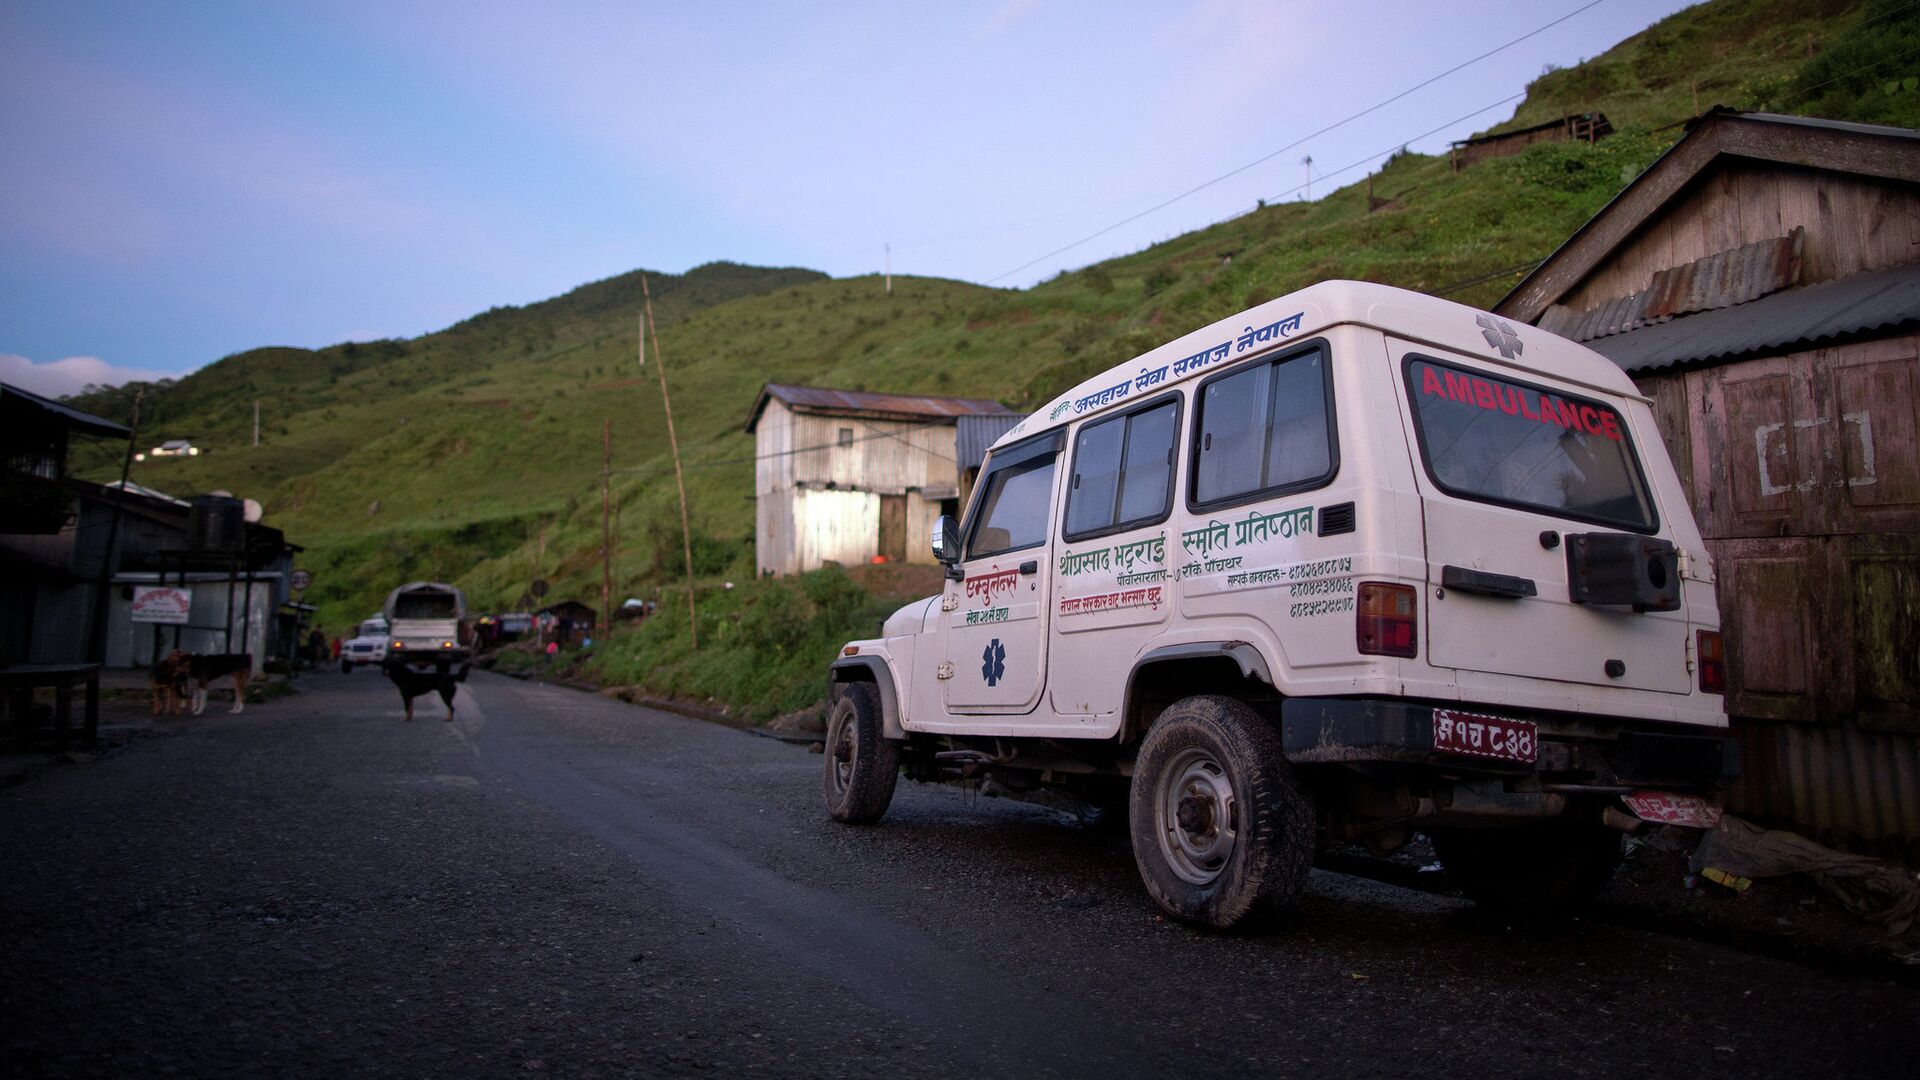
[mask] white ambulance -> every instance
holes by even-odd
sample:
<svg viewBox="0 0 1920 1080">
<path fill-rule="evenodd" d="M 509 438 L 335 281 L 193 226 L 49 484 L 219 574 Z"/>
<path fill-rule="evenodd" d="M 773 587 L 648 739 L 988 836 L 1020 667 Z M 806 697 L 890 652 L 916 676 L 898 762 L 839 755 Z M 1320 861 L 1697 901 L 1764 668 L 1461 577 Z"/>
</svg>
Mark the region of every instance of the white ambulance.
<svg viewBox="0 0 1920 1080">
<path fill-rule="evenodd" d="M 834 665 L 824 791 L 834 819 L 871 823 L 887 809 L 899 771 L 924 780 L 988 778 L 1015 792 L 1047 787 L 1125 802 L 1138 869 L 1152 897 L 1172 916 L 1221 928 L 1282 911 L 1302 887 L 1317 848 L 1334 839 L 1390 852 L 1419 831 L 1431 837 L 1448 872 L 1479 903 L 1537 912 L 1574 906 L 1606 884 L 1620 854 L 1620 835 L 1647 819 L 1697 823 L 1717 813 L 1712 796 L 1734 770 L 1721 697 L 1724 664 L 1710 562 L 1646 400 L 1613 362 L 1575 343 L 1456 304 L 1385 286 L 1339 281 L 1316 285 L 1184 336 L 1081 384 L 1023 421 L 991 448 L 962 521 L 940 520 L 933 546 L 948 578 L 943 594 L 901 608 L 876 639 L 848 643 Z"/>
</svg>

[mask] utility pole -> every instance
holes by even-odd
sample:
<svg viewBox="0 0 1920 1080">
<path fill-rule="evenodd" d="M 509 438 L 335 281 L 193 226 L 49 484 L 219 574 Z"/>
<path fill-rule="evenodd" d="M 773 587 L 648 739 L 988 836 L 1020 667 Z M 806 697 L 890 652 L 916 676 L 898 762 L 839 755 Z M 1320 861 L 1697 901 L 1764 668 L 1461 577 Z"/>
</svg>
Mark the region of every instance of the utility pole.
<svg viewBox="0 0 1920 1080">
<path fill-rule="evenodd" d="M 891 294 L 891 269 L 890 242 L 883 245 L 885 253 L 885 292 L 889 297 Z"/>
<path fill-rule="evenodd" d="M 606 417 L 603 424 L 603 544 L 602 548 L 603 564 L 602 607 L 603 633 L 611 628 L 613 612 L 610 605 L 611 585 L 610 561 L 611 557 L 610 504 L 611 447 L 611 419 Z"/>
<path fill-rule="evenodd" d="M 694 571 L 691 553 L 690 525 L 683 474 L 674 426 L 664 364 L 664 355 L 658 342 L 657 321 L 652 314 L 648 279 L 643 272 L 642 280 L 647 329 L 652 336 L 654 355 L 659 376 L 671 453 L 674 466 L 683 530 L 683 550 L 687 583 L 690 643 L 694 649 L 698 648 L 697 625 L 694 591 Z"/>
<path fill-rule="evenodd" d="M 257 398 L 253 406 L 253 417 L 252 446 L 257 447 L 260 442 L 260 402 Z"/>
<path fill-rule="evenodd" d="M 1301 160 L 1301 164 L 1305 166 L 1307 178 L 1305 188 L 1305 194 L 1304 201 L 1311 202 L 1311 188 L 1313 159 L 1311 155 L 1306 155 Z"/>
<path fill-rule="evenodd" d="M 117 545 L 123 506 L 137 439 L 144 389 L 136 389 L 128 438 L 120 481 L 120 489 L 115 499 L 102 561 L 95 586 L 93 619 L 89 654 L 104 667 L 106 658 L 107 616 L 112 577 L 117 565 Z"/>
</svg>

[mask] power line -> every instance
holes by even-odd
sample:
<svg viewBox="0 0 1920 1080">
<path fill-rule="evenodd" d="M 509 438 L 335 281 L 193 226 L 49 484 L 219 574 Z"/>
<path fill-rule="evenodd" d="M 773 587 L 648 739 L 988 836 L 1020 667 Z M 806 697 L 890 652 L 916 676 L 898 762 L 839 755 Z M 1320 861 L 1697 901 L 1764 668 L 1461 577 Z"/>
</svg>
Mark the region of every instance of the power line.
<svg viewBox="0 0 1920 1080">
<path fill-rule="evenodd" d="M 1606 1 L 1590 0 L 1580 7 L 1540 27 L 1452 67 L 1373 105 L 1300 138 L 1245 164 L 1212 178 L 1155 205 L 989 279 L 986 284 L 997 282 L 1165 208 L 1205 189 L 1266 162 L 1311 140 L 1379 110 L 1455 73 L 1542 33 Z"/>
<path fill-rule="evenodd" d="M 1533 270 L 1544 260 L 1534 259 L 1519 263 L 1467 279 L 1455 282 L 1430 291 L 1431 296 L 1444 296 L 1477 285 L 1493 281 L 1525 271 Z"/>
<path fill-rule="evenodd" d="M 1523 91 L 1470 112 L 1413 137 L 1396 143 L 1393 147 L 1367 155 L 1339 168 L 1320 174 L 1320 179 L 1325 179 L 1357 168 L 1374 160 L 1397 152 L 1409 143 L 1443 131 L 1478 115 L 1528 96 Z M 1303 189 L 1306 185 L 1295 186 L 1272 197 L 1268 202 L 1275 202 Z M 1239 213 L 1212 223 L 1211 227 L 1240 216 L 1249 211 L 1243 211 Z"/>
<path fill-rule="evenodd" d="M 752 463 L 805 453 L 832 449 L 853 443 L 885 439 L 897 439 L 905 433 L 951 422 L 956 417 L 943 417 L 910 425 L 895 431 L 880 431 L 855 437 L 847 441 L 796 448 L 767 454 L 688 463 L 686 467 L 690 469 L 745 463 Z M 957 460 L 932 450 L 903 443 L 911 448 L 936 458 L 957 464 Z M 648 471 L 652 466 L 635 466 L 611 470 L 623 473 Z"/>
<path fill-rule="evenodd" d="M 1885 64 L 1908 57 L 1920 52 L 1920 46 L 1895 55 L 1883 58 L 1870 64 L 1830 78 L 1801 91 L 1802 95 L 1810 95 L 1814 91 L 1836 82 L 1867 72 Z"/>
</svg>

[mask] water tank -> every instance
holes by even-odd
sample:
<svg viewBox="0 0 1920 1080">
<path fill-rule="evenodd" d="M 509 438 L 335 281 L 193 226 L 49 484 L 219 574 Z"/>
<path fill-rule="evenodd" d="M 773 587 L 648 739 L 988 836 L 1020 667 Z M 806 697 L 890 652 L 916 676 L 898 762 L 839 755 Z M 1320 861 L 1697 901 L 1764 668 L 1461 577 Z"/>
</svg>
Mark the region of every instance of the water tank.
<svg viewBox="0 0 1920 1080">
<path fill-rule="evenodd" d="M 192 500 L 188 525 L 188 546 L 193 551 L 239 551 L 245 546 L 245 509 L 243 500 L 229 496 L 213 495 L 199 495 Z"/>
</svg>

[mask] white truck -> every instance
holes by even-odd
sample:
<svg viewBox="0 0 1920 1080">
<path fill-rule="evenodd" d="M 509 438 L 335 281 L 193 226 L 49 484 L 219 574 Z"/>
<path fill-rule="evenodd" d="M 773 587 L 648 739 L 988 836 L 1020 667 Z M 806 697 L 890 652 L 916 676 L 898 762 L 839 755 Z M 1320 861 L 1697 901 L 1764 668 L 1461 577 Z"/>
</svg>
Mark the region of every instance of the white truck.
<svg viewBox="0 0 1920 1080">
<path fill-rule="evenodd" d="M 1527 912 L 1567 908 L 1590 898 L 1612 875 L 1623 833 L 1651 820 L 1700 823 L 1716 815 L 1715 794 L 1735 770 L 1721 696 L 1725 670 L 1711 565 L 1646 400 L 1613 362 L 1575 343 L 1456 304 L 1380 285 L 1327 281 L 1193 332 L 1084 382 L 1023 421 L 991 447 L 963 520 L 938 522 L 933 547 L 948 576 L 943 593 L 899 609 L 874 639 L 849 642 L 832 666 L 824 792 L 833 818 L 872 823 L 886 812 L 899 771 L 923 780 L 988 779 L 1015 791 L 1047 787 L 1125 804 L 1139 875 L 1162 909 L 1179 918 L 1222 928 L 1283 911 L 1302 888 L 1317 848 L 1334 839 L 1390 851 L 1426 832 L 1449 873 L 1476 902 Z"/>
<path fill-rule="evenodd" d="M 398 587 L 387 596 L 383 611 L 388 624 L 389 648 L 386 665 L 401 664 L 415 667 L 460 666 L 463 675 L 471 659 L 470 629 L 465 622 L 467 612 L 463 593 L 458 588 L 444 583 L 416 581 Z"/>
<path fill-rule="evenodd" d="M 378 665 L 384 662 L 388 649 L 388 623 L 384 616 L 376 615 L 359 623 L 354 637 L 343 643 L 340 658 L 342 674 L 350 674 L 355 666 Z"/>
</svg>

